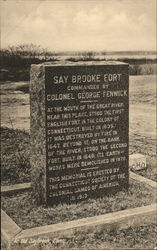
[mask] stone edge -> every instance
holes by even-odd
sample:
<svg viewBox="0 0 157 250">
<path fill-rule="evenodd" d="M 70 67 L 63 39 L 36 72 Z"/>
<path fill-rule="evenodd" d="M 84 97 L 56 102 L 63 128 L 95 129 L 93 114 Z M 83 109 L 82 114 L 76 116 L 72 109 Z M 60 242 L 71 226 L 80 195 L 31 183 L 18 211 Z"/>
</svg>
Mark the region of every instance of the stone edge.
<svg viewBox="0 0 157 250">
<path fill-rule="evenodd" d="M 1 208 L 1 239 L 3 243 L 4 244 L 9 248 L 10 245 L 16 236 L 21 232 L 22 232 L 22 229 L 7 215 Z"/>
<path fill-rule="evenodd" d="M 18 184 L 6 186 L 2 186 L 1 188 L 1 192 L 3 195 L 7 194 L 11 194 L 13 193 L 25 191 L 31 189 L 31 183 L 21 183 L 23 184 Z"/>
<path fill-rule="evenodd" d="M 157 182 L 151 180 L 135 173 L 131 171 L 129 172 L 130 174 L 130 178 L 134 179 L 135 180 L 150 186 L 153 188 L 157 188 Z"/>
<path fill-rule="evenodd" d="M 147 223 L 154 222 L 156 217 L 156 212 L 157 204 L 151 204 L 151 205 L 135 208 L 133 208 L 121 211 L 110 213 L 103 215 L 94 216 L 67 222 L 48 225 L 24 230 L 21 232 L 16 236 L 16 240 L 19 241 L 25 238 L 29 239 L 29 238 L 46 236 L 50 235 L 54 233 L 60 233 L 64 234 L 69 233 L 69 229 L 72 233 L 75 229 L 79 229 L 83 228 L 83 230 L 86 228 L 93 226 L 98 226 L 102 225 L 106 227 L 108 229 L 114 228 L 125 229 L 134 225 L 142 225 L 143 223 Z"/>
<path fill-rule="evenodd" d="M 124 229 L 134 225 L 138 225 L 142 222 L 147 223 L 153 222 L 157 215 L 157 204 L 152 204 L 146 206 L 128 209 L 126 210 L 110 213 L 103 215 L 95 216 L 76 220 L 63 223 L 59 223 L 50 225 L 37 227 L 29 229 L 23 230 L 1 209 L 1 235 L 4 242 L 7 246 L 9 250 L 10 243 L 14 243 L 14 240 L 18 241 L 24 238 L 31 238 L 56 233 L 61 233 L 59 232 L 65 233 L 68 229 L 68 232 L 78 228 L 79 229 L 83 227 L 104 225 L 108 228 L 119 227 L 117 228 Z M 18 184 L 9 186 L 4 186 L 0 189 L 2 194 L 9 194 L 14 192 L 18 192 L 31 189 L 31 183 L 25 183 L 23 184 Z M 157 183 L 144 177 L 134 173 L 130 171 L 130 177 L 135 180 L 146 184 L 154 188 L 157 188 Z"/>
</svg>

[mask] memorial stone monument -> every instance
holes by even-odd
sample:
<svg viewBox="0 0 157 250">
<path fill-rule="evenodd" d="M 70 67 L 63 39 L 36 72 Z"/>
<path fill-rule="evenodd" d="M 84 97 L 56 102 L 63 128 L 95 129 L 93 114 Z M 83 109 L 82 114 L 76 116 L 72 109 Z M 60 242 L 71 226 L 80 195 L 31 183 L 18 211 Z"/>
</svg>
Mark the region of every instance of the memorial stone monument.
<svg viewBox="0 0 157 250">
<path fill-rule="evenodd" d="M 128 144 L 129 136 L 129 68 L 128 64 L 117 62 L 67 63 L 61 64 L 57 63 L 50 64 L 32 65 L 31 70 L 30 96 L 31 112 L 31 155 L 32 177 L 32 185 L 34 194 L 38 202 L 50 206 L 56 205 L 60 203 L 76 203 L 89 198 L 93 198 L 102 197 L 109 193 L 114 193 L 124 188 L 128 188 L 129 182 Z"/>
</svg>

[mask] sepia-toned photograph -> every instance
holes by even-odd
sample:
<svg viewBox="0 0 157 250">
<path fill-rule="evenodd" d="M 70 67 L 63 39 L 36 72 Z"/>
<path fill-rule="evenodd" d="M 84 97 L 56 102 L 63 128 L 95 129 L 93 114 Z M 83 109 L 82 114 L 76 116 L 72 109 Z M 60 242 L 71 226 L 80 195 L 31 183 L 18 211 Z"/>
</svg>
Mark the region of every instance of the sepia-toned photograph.
<svg viewBox="0 0 157 250">
<path fill-rule="evenodd" d="M 0 58 L 1 134 L 1 250 L 7 250 L 157 250 L 157 208 L 156 127 L 157 43 L 157 0 L 151 0 L 0 0 L 1 21 L 0 25 L 1 41 Z"/>
</svg>

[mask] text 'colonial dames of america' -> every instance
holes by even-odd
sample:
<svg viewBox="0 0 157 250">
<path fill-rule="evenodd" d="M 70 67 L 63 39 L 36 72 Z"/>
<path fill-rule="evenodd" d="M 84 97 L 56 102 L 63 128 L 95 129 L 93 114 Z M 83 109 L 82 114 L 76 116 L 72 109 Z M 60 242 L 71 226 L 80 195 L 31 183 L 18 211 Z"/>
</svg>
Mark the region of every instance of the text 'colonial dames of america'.
<svg viewBox="0 0 157 250">
<path fill-rule="evenodd" d="M 70 203 L 74 202 L 78 202 L 85 199 L 98 197 L 128 187 L 128 94 L 128 64 L 122 64 L 114 65 L 114 64 L 109 65 L 63 66 L 47 66 L 45 70 L 46 132 L 46 151 L 47 173 L 46 179 L 47 181 L 47 200 L 49 205 L 64 202 Z"/>
</svg>

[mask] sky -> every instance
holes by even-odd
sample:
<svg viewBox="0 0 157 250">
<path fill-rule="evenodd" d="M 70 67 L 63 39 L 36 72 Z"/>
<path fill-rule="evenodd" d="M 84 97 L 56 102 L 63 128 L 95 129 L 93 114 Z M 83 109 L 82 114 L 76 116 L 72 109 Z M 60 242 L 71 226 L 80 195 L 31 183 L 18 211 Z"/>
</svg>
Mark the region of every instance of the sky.
<svg viewBox="0 0 157 250">
<path fill-rule="evenodd" d="M 30 43 L 36 44 L 54 51 L 73 51 L 92 50 L 99 51 L 106 50 L 110 51 L 145 50 L 156 50 L 156 0 L 57 0 L 1 0 L 1 47 L 3 48 L 9 46 Z"/>
</svg>

